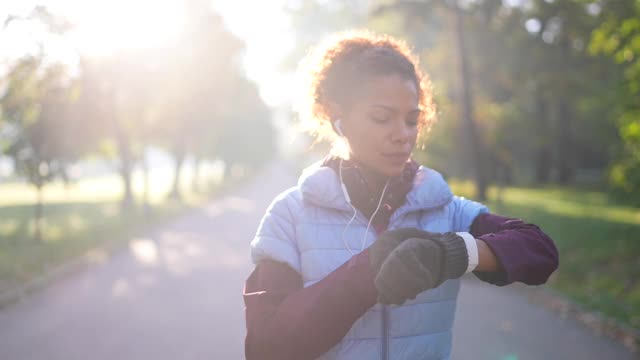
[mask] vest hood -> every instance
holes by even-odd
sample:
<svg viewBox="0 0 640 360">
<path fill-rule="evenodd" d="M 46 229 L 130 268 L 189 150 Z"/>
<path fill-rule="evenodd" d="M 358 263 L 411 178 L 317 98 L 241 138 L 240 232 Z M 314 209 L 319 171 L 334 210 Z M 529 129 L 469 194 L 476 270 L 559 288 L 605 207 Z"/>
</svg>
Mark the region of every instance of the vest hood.
<svg viewBox="0 0 640 360">
<path fill-rule="evenodd" d="M 308 201 L 318 206 L 333 208 L 348 211 L 352 210 L 342 191 L 338 174 L 332 169 L 321 165 L 322 161 L 319 161 L 304 169 L 298 180 L 298 185 L 304 201 Z M 421 164 L 414 178 L 412 188 L 407 195 L 406 202 L 402 207 L 407 211 L 412 211 L 442 206 L 451 201 L 453 195 L 448 185 L 440 173 Z"/>
</svg>

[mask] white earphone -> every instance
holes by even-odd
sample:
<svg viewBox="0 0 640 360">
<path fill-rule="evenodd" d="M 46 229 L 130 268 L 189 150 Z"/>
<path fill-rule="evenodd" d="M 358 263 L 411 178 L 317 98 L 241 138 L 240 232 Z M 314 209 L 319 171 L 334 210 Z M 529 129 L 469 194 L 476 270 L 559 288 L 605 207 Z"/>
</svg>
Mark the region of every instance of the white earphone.
<svg viewBox="0 0 640 360">
<path fill-rule="evenodd" d="M 341 120 L 339 119 L 337 119 L 334 124 L 335 124 L 335 128 L 337 132 L 340 136 L 345 137 L 341 128 Z"/>
</svg>

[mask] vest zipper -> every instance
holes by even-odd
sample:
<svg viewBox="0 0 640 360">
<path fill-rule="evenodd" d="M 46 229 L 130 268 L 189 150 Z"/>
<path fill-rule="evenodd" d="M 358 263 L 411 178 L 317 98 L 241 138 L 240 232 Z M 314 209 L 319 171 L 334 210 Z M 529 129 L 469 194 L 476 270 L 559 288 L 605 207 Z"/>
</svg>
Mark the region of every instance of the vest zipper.
<svg viewBox="0 0 640 360">
<path fill-rule="evenodd" d="M 381 356 L 382 360 L 388 360 L 389 356 L 388 349 L 388 314 L 387 310 L 388 310 L 386 305 L 382 305 L 382 347 Z"/>
</svg>

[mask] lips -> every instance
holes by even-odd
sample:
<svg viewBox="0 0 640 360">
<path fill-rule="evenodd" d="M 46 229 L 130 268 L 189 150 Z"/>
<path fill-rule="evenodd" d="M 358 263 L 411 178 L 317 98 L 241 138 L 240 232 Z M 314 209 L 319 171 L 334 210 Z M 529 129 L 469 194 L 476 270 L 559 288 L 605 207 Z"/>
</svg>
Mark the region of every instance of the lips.
<svg viewBox="0 0 640 360">
<path fill-rule="evenodd" d="M 395 152 L 393 153 L 383 153 L 382 155 L 391 162 L 397 164 L 406 162 L 410 155 L 410 153 L 404 152 Z"/>
</svg>

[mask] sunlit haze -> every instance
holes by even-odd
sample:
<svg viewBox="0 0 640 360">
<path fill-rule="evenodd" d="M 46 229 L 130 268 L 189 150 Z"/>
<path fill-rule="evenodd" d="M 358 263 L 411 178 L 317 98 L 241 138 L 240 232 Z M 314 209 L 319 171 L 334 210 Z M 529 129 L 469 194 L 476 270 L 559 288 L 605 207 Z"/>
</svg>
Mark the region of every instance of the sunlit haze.
<svg viewBox="0 0 640 360">
<path fill-rule="evenodd" d="M 184 25 L 185 1 L 175 0 L 154 1 L 150 0 L 115 0 L 107 1 L 89 0 L 83 1 L 67 0 L 34 1 L 24 0 L 5 0 L 0 5 L 0 18 L 3 22 L 10 15 L 20 18 L 28 15 L 36 5 L 45 5 L 51 12 L 68 20 L 75 27 L 62 39 L 48 34 L 35 22 L 11 21 L 0 34 L 0 57 L 3 61 L 36 51 L 38 43 L 46 44 L 50 60 L 75 64 L 78 52 L 88 56 L 110 56 L 122 51 L 160 47 L 167 45 L 178 37 Z M 243 62 L 247 75 L 259 85 L 261 95 L 265 102 L 272 106 L 282 105 L 288 102 L 293 77 L 280 70 L 280 63 L 292 45 L 288 18 L 282 9 L 283 1 L 265 1 L 247 0 L 229 1 L 213 0 L 212 5 L 222 16 L 230 31 L 242 39 L 246 46 Z"/>
</svg>

